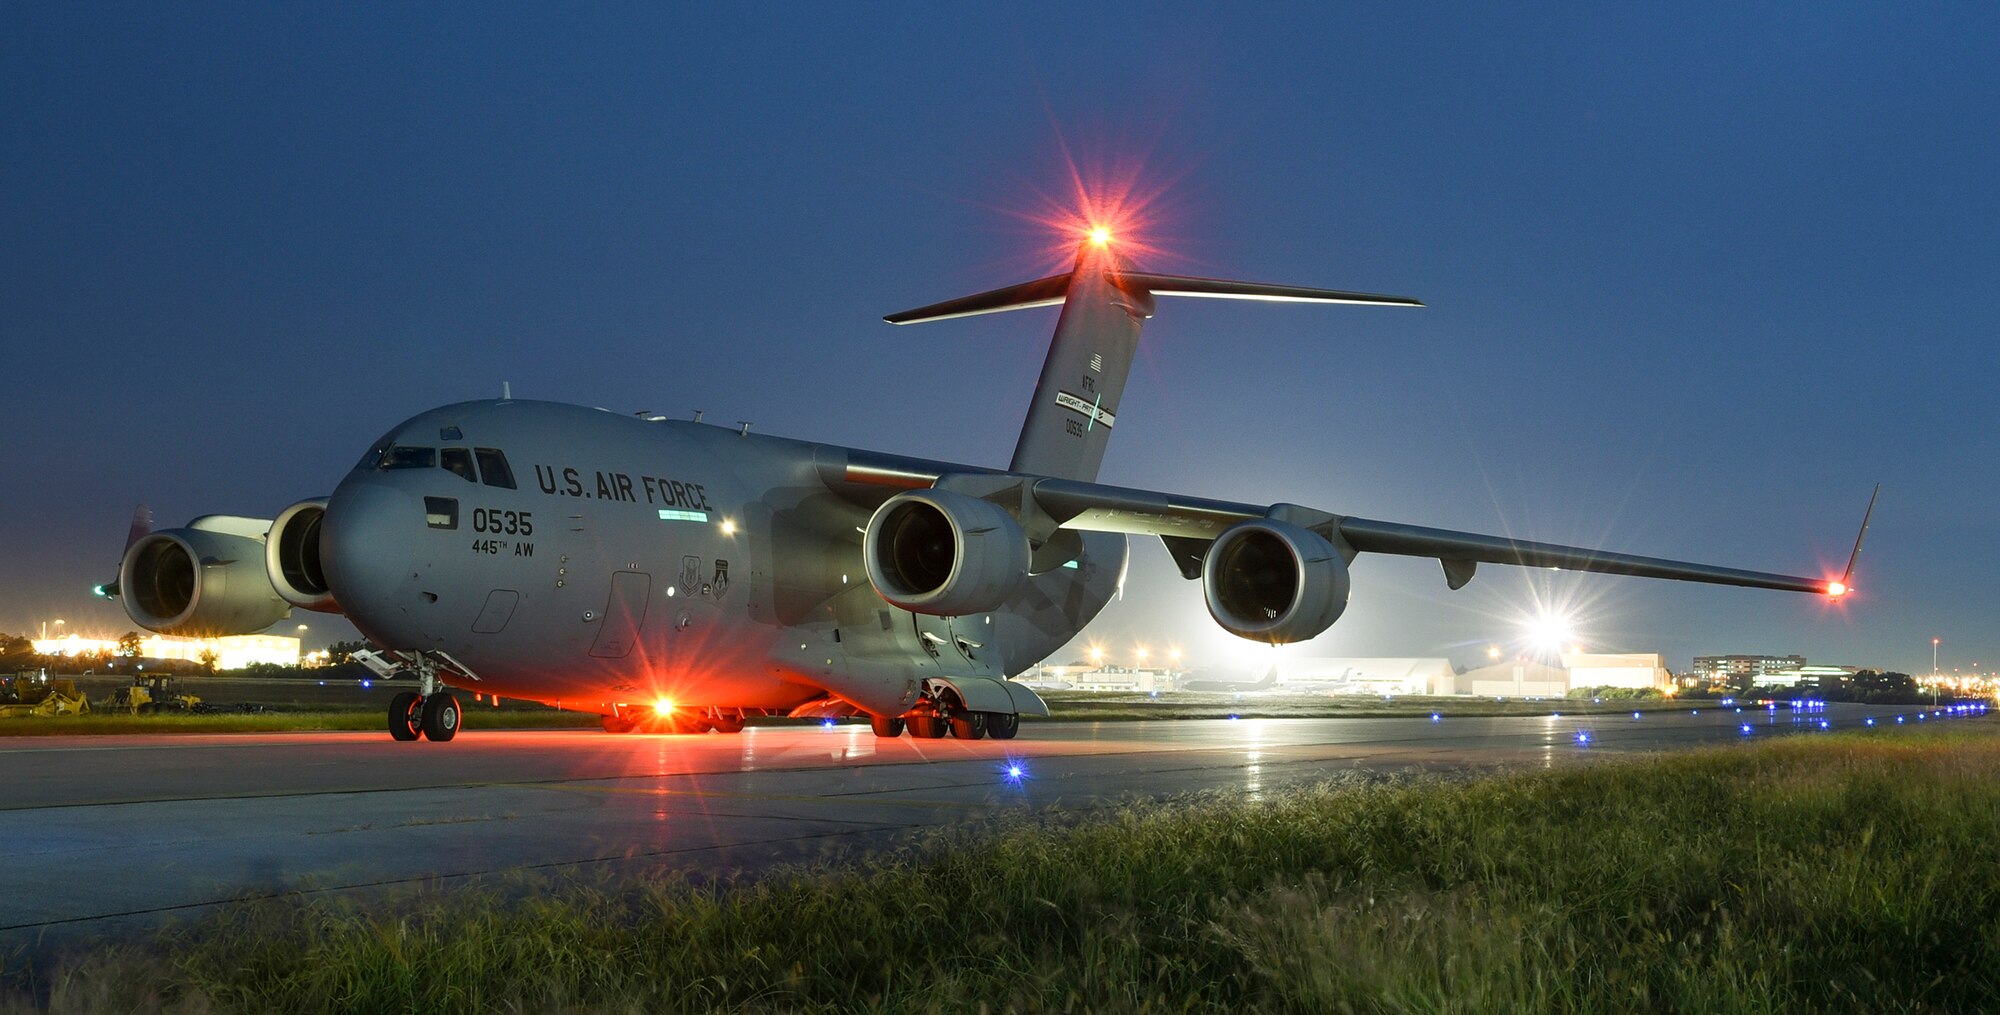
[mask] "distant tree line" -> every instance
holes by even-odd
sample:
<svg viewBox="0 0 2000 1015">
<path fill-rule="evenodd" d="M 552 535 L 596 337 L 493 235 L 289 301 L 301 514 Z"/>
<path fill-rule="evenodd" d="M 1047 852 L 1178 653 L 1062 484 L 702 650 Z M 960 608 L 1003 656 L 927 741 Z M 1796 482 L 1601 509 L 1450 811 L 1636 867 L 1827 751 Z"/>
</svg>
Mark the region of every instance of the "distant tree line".
<svg viewBox="0 0 2000 1015">
<path fill-rule="evenodd" d="M 218 659 L 213 651 L 204 651 L 197 660 L 140 659 L 144 637 L 138 631 L 129 631 L 119 637 L 116 650 L 79 653 L 75 655 L 50 655 L 36 652 L 31 637 L 0 633 L 0 675 L 46 670 L 50 673 L 133 673 L 142 665 L 147 672 L 186 676 L 215 675 L 218 671 Z M 297 665 L 254 663 L 229 673 L 265 677 L 327 677 L 327 667 L 310 669 Z M 329 647 L 328 667 L 351 668 L 353 652 L 372 647 L 366 640 L 334 642 Z"/>
</svg>

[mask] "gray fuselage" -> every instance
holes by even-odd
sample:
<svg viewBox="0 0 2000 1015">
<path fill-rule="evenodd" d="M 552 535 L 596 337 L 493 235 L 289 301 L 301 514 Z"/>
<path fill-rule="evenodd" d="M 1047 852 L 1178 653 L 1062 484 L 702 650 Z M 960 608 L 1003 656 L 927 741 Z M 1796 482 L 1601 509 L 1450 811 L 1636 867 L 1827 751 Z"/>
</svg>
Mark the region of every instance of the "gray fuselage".
<svg viewBox="0 0 2000 1015">
<path fill-rule="evenodd" d="M 446 677 L 468 689 L 589 709 L 669 701 L 678 705 L 787 709 L 832 695 L 872 712 L 893 714 L 912 702 L 927 677 L 1016 675 L 1076 636 L 1118 591 L 1128 558 L 1123 535 L 1086 532 L 1074 560 L 1033 575 L 1000 610 L 954 618 L 912 613 L 884 603 L 863 572 L 862 535 L 874 508 L 899 488 L 840 480 L 851 450 L 681 421 L 651 420 L 558 403 L 502 400 L 459 403 L 424 412 L 391 431 L 339 485 L 328 502 L 322 539 L 327 578 L 347 617 L 384 648 L 446 652 L 476 678 Z M 514 486 L 496 485 L 493 451 L 505 461 Z M 481 468 L 452 470 L 476 451 Z M 938 463 L 939 472 L 986 472 Z"/>
</svg>

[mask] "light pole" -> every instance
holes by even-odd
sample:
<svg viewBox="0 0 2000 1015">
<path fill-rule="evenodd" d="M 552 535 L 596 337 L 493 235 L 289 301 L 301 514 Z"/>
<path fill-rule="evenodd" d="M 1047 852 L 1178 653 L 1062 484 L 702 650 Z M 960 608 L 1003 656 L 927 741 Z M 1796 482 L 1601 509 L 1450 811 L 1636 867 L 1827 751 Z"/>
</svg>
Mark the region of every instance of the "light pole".
<svg viewBox="0 0 2000 1015">
<path fill-rule="evenodd" d="M 1937 687 L 1940 676 L 1939 672 L 1938 655 L 1939 646 L 1941 638 L 1934 636 L 1933 641 L 1933 672 L 1932 677 L 1933 705 L 1936 706 L 1938 694 Z"/>
</svg>

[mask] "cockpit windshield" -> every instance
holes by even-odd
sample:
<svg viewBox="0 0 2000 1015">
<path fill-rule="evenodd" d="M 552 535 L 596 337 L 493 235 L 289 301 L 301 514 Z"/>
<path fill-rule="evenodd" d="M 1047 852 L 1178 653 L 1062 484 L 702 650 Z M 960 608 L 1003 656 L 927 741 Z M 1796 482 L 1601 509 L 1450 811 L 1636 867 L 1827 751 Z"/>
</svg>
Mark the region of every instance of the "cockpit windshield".
<svg viewBox="0 0 2000 1015">
<path fill-rule="evenodd" d="M 476 483 L 478 479 L 474 469 L 472 453 L 468 449 L 460 447 L 444 448 L 440 454 L 440 464 L 445 470 L 457 475 L 467 481 Z"/>
<path fill-rule="evenodd" d="M 398 445 L 387 448 L 383 453 L 377 467 L 384 470 L 431 468 L 436 466 L 436 453 L 435 448 L 402 446 Z"/>
</svg>

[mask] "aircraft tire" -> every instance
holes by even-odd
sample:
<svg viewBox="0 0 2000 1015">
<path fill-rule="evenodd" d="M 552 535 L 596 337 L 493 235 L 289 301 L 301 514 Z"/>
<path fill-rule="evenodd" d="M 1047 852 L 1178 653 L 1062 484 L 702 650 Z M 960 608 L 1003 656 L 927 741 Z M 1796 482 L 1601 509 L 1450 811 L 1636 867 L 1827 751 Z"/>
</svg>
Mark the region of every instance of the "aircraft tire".
<svg viewBox="0 0 2000 1015">
<path fill-rule="evenodd" d="M 630 719 L 621 715 L 609 714 L 601 717 L 602 726 L 605 732 L 612 734 L 627 734 L 632 732 L 636 724 Z"/>
<path fill-rule="evenodd" d="M 946 730 L 945 720 L 940 716 L 931 715 L 929 716 L 912 716 L 907 721 L 908 729 L 913 737 L 927 739 L 938 739 L 944 737 Z"/>
<path fill-rule="evenodd" d="M 423 734 L 428 740 L 435 742 L 447 742 L 454 738 L 459 729 L 462 715 L 459 703 L 450 692 L 441 691 L 423 699 L 421 726 Z"/>
<path fill-rule="evenodd" d="M 870 714 L 870 721 L 871 729 L 878 738 L 894 738 L 900 736 L 905 728 L 905 721 L 899 716 Z"/>
<path fill-rule="evenodd" d="M 735 716 L 720 716 L 712 717 L 709 721 L 709 726 L 718 733 L 729 734 L 740 733 L 746 723 L 741 715 Z"/>
<path fill-rule="evenodd" d="M 986 734 L 986 714 L 979 712 L 961 712 L 952 715 L 949 721 L 951 734 L 957 739 L 975 742 Z"/>
<path fill-rule="evenodd" d="M 397 741 L 415 741 L 420 735 L 422 697 L 415 692 L 403 691 L 393 697 L 387 712 L 387 725 L 392 738 Z"/>
<path fill-rule="evenodd" d="M 1015 713 L 985 713 L 985 730 L 988 736 L 1001 740 L 1014 739 L 1019 728 L 1019 715 Z"/>
</svg>

